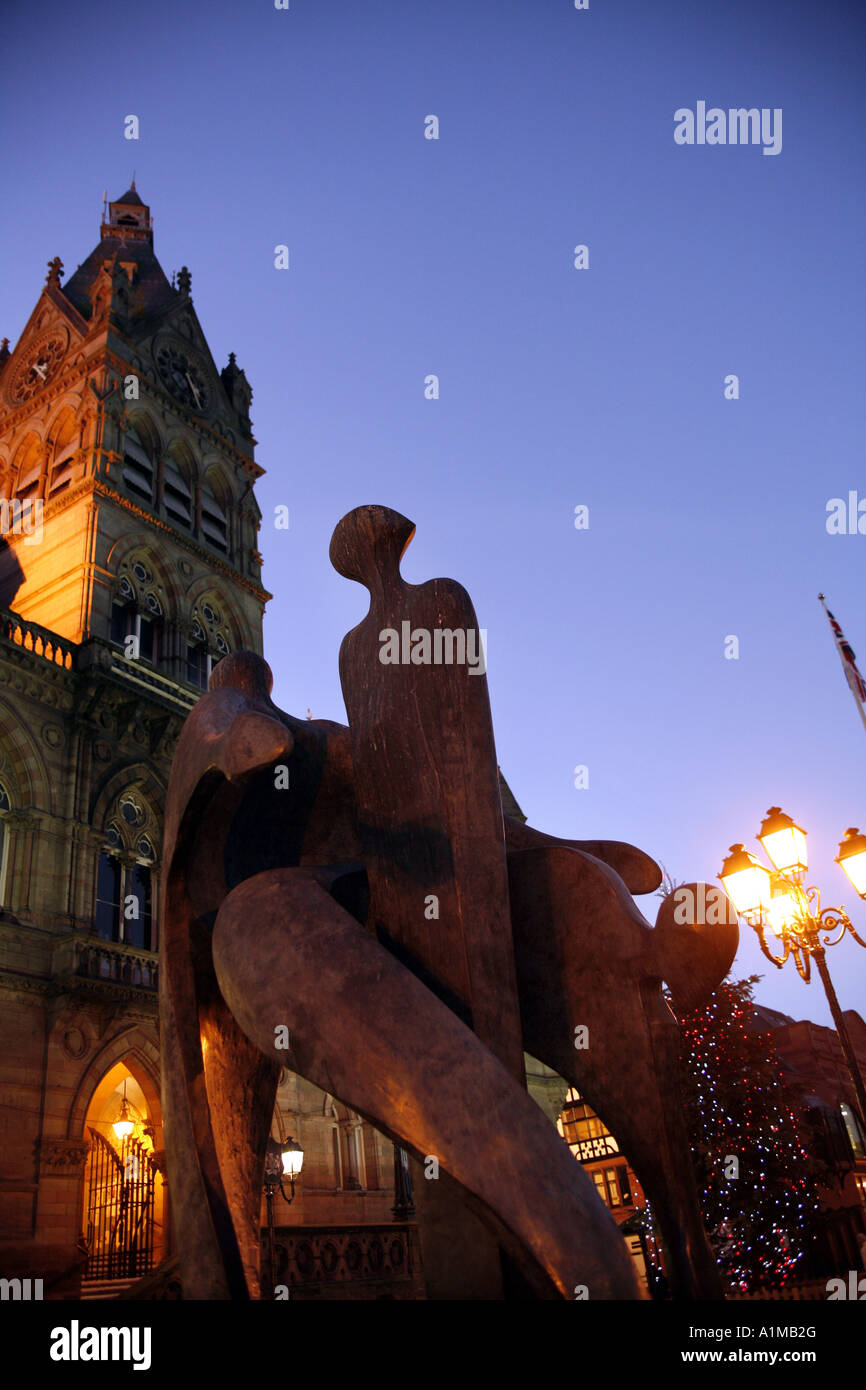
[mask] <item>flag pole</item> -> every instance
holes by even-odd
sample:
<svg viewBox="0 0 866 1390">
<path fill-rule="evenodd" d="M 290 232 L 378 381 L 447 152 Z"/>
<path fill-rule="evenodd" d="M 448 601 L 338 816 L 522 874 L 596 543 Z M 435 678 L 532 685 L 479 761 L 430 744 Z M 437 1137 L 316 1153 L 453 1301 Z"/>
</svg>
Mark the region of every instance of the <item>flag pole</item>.
<svg viewBox="0 0 866 1390">
<path fill-rule="evenodd" d="M 847 661 L 840 645 L 840 638 L 841 630 L 835 622 L 827 607 L 824 595 L 820 593 L 818 596 L 831 627 L 836 647 L 842 662 L 844 672 L 862 722 L 866 729 L 866 710 L 863 703 L 850 679 L 849 671 L 852 666 L 859 679 L 859 673 L 853 662 Z"/>
</svg>

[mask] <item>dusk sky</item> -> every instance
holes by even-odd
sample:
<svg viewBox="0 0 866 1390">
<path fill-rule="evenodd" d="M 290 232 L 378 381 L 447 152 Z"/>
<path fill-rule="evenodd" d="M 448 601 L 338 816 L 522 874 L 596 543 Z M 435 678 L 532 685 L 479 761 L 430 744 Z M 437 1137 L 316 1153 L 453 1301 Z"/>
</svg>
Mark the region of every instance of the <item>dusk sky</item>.
<svg viewBox="0 0 866 1390">
<path fill-rule="evenodd" d="M 827 502 L 866 490 L 863 464 L 865 11 L 856 1 L 734 0 L 712 6 L 688 0 L 595 0 L 579 12 L 571 0 L 293 0 L 285 11 L 266 1 L 49 4 L 8 8 L 2 22 L 4 156 L 0 333 L 17 342 L 56 254 L 69 277 L 98 241 L 103 189 L 117 199 L 133 177 L 154 218 L 156 253 L 167 273 L 189 266 L 194 304 L 219 369 L 233 350 L 253 386 L 265 585 L 274 595 L 265 619 L 265 653 L 274 671 L 276 703 L 298 716 L 345 719 L 336 660 L 342 637 L 366 612 L 366 593 L 331 569 L 327 549 L 335 522 L 359 503 L 385 503 L 418 525 L 402 569 L 410 582 L 449 575 L 467 587 L 488 637 L 488 672 L 499 762 L 529 821 L 560 836 L 626 838 L 659 859 L 676 879 L 715 878 L 730 844 L 753 840 L 768 806 L 778 803 L 810 831 L 810 881 L 866 935 L 866 909 L 833 861 L 846 826 L 866 826 L 866 736 L 817 597 L 823 591 L 866 673 L 865 535 L 828 535 Z M 675 111 L 709 107 L 781 111 L 781 147 L 675 143 Z M 767 963 L 746 923 L 732 976 L 762 973 L 759 1001 L 797 1017 L 830 1022 L 821 986 Z M 866 952 L 849 939 L 827 954 L 842 1006 L 866 1012 Z M 273 529 L 276 505 L 289 505 L 290 530 Z M 140 139 L 123 137 L 127 115 L 139 116 Z M 589 247 L 589 268 L 574 269 L 574 247 Z M 589 788 L 574 789 L 575 765 L 588 766 Z M 576 506 L 589 507 L 589 529 L 574 529 Z M 274 268 L 279 244 L 289 246 L 289 270 Z M 439 399 L 424 398 L 428 375 L 439 376 Z M 728 375 L 739 377 L 739 399 L 724 398 Z M 439 139 L 424 138 L 428 116 L 439 118 Z M 739 639 L 739 659 L 724 658 L 729 636 Z M 659 903 L 638 899 L 651 922 Z"/>
</svg>

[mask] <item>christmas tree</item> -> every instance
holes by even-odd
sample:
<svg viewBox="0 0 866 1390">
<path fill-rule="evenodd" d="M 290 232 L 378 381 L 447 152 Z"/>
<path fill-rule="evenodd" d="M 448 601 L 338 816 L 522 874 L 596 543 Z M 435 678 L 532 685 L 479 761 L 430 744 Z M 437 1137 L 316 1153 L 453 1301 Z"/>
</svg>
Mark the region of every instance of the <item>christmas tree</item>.
<svg viewBox="0 0 866 1390">
<path fill-rule="evenodd" d="M 753 988 L 760 976 L 722 984 L 705 1007 L 681 1019 L 681 1086 L 705 1225 L 730 1292 L 782 1287 L 793 1280 L 805 1253 L 812 1216 L 817 1209 L 816 1171 L 802 1144 L 797 1117 L 801 1102 L 785 1083 L 770 1033 L 754 1027 Z"/>
</svg>

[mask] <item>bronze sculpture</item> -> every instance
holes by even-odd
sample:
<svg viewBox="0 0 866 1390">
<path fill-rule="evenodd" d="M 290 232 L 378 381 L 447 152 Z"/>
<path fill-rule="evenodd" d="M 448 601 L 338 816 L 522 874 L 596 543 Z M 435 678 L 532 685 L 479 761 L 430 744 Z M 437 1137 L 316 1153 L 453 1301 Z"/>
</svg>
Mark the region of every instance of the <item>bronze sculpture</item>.
<svg viewBox="0 0 866 1390">
<path fill-rule="evenodd" d="M 676 1089 L 676 1025 L 660 994 L 663 977 L 678 1000 L 692 1008 L 724 977 L 736 951 L 736 925 L 709 929 L 677 925 L 667 898 L 652 931 L 629 895 L 657 888 L 661 871 L 646 854 L 620 841 L 558 841 L 502 815 L 486 679 L 479 661 L 478 623 L 467 593 L 450 579 L 408 586 L 398 565 L 415 527 L 385 507 L 361 507 L 339 522 L 330 546 L 333 565 L 371 591 L 370 611 L 341 647 L 340 673 L 350 725 L 292 719 L 270 703 L 270 669 L 250 652 L 225 657 L 185 726 L 172 773 L 167 806 L 161 989 L 164 1106 L 168 1162 L 185 1298 L 258 1297 L 259 1197 L 264 1153 L 281 1061 L 339 1099 L 416 1155 L 437 1154 L 441 1171 L 493 1233 L 536 1297 L 636 1298 L 637 1286 L 623 1240 L 588 1178 L 524 1087 L 523 1048 L 583 1091 L 623 1144 L 657 1212 L 669 1250 L 673 1290 L 686 1297 L 722 1296 L 702 1225 Z M 391 632 L 409 638 L 397 661 L 387 648 Z M 278 1054 L 273 1037 L 287 1026 L 292 1048 Z M 589 1028 L 588 1048 L 573 1045 L 578 1027 Z"/>
</svg>

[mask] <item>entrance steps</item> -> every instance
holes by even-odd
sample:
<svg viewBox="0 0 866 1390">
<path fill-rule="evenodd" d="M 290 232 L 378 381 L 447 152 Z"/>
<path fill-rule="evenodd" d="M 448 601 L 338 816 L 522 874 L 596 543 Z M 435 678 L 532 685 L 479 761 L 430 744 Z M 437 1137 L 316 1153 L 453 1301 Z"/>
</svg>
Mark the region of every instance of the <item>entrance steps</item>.
<svg viewBox="0 0 866 1390">
<path fill-rule="evenodd" d="M 83 1280 L 81 1287 L 81 1301 L 117 1299 L 129 1289 L 137 1280 L 133 1278 L 117 1278 L 113 1279 L 103 1279 Z"/>
</svg>

